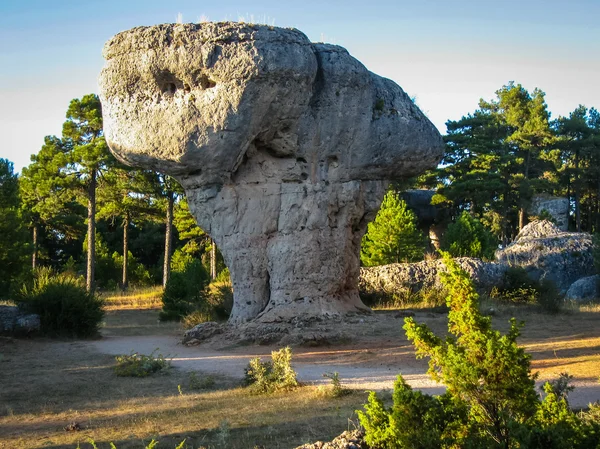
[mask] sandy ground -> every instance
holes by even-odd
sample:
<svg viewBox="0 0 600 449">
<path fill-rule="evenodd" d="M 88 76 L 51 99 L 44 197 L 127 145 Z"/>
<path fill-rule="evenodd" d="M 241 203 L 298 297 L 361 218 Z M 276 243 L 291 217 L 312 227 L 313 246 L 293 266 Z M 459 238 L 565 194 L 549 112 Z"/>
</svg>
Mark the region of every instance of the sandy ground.
<svg viewBox="0 0 600 449">
<path fill-rule="evenodd" d="M 324 373 L 338 372 L 342 383 L 349 387 L 367 390 L 391 389 L 398 373 L 402 373 L 409 384 L 428 393 L 437 394 L 444 392 L 444 386 L 434 382 L 425 374 L 427 367 L 426 361 L 416 359 L 411 345 L 403 335 L 401 318 L 391 313 L 380 313 L 353 324 L 341 323 L 353 337 L 349 344 L 312 348 L 294 348 L 293 365 L 302 383 L 327 383 Z M 538 318 L 527 327 L 529 331 L 522 340 L 533 355 L 533 370 L 541 372 L 537 384 L 557 377 L 563 371 L 575 374 L 573 384 L 577 389 L 569 396 L 572 407 L 584 407 L 591 402 L 600 401 L 600 328 L 597 317 L 578 317 L 556 318 L 557 323 Z M 180 344 L 178 335 L 127 336 L 111 335 L 110 330 L 106 330 L 102 339 L 84 343 L 100 353 L 115 355 L 135 352 L 149 354 L 155 351 L 171 358 L 173 366 L 182 370 L 199 371 L 241 379 L 249 359 L 257 356 L 268 358 L 274 347 L 252 346 L 235 346 L 217 350 L 213 347 L 198 346 L 188 347 Z M 442 333 L 446 325 L 446 316 L 442 314 L 417 313 L 416 320 L 427 322 L 434 331 Z M 548 338 L 548 332 L 554 332 L 553 338 Z"/>
</svg>

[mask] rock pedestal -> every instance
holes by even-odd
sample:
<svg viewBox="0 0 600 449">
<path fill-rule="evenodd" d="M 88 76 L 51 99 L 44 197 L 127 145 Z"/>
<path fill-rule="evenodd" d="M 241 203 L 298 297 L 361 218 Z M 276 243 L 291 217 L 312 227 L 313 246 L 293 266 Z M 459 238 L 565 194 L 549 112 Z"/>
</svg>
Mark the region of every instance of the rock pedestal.
<svg viewBox="0 0 600 449">
<path fill-rule="evenodd" d="M 290 320 L 298 316 L 330 316 L 366 310 L 357 293 L 360 242 L 368 222 L 374 218 L 390 179 L 410 177 L 436 165 L 444 150 L 440 134 L 397 84 L 370 72 L 339 46 L 312 43 L 298 30 L 236 23 L 206 23 L 202 24 L 178 24 L 136 28 L 116 35 L 105 45 L 104 54 L 107 61 L 100 78 L 105 135 L 112 152 L 125 163 L 155 169 L 172 175 L 184 186 L 190 207 L 199 225 L 216 241 L 230 270 L 235 294 L 231 321 L 235 323 L 255 319 L 266 322 Z"/>
</svg>

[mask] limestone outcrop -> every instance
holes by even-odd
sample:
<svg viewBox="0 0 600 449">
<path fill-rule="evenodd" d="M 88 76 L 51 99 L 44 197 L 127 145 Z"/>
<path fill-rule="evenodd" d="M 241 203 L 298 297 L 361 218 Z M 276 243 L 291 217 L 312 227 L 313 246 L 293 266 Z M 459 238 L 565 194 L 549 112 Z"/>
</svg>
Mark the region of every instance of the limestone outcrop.
<svg viewBox="0 0 600 449">
<path fill-rule="evenodd" d="M 403 291 L 415 293 L 423 289 L 442 288 L 440 274 L 446 271 L 446 266 L 440 258 L 432 260 L 426 260 L 414 263 L 400 263 L 371 267 L 361 268 L 359 283 L 359 289 L 362 295 L 386 295 L 390 293 Z M 464 258 L 455 259 L 459 266 L 468 273 L 478 289 L 489 292 L 495 286 L 500 285 L 507 267 L 506 265 L 483 261 L 477 258 Z"/>
<path fill-rule="evenodd" d="M 257 319 L 263 322 L 289 321 L 298 316 L 332 316 L 366 310 L 357 293 L 360 242 L 368 222 L 374 218 L 390 179 L 410 177 L 438 164 L 444 148 L 437 130 L 396 83 L 371 73 L 342 47 L 312 43 L 298 30 L 237 23 L 205 23 L 201 24 L 174 24 L 135 28 L 112 37 L 103 50 L 106 63 L 99 79 L 106 139 L 111 149 L 122 162 L 163 172 L 173 175 L 184 187 L 191 210 L 201 227 L 216 241 L 231 272 L 235 300 L 230 321 L 236 323 Z"/>
<path fill-rule="evenodd" d="M 587 233 L 564 232 L 548 220 L 540 220 L 528 224 L 520 232 L 515 240 L 505 248 L 496 252 L 496 263 L 523 267 L 531 278 L 538 280 L 546 279 L 552 281 L 560 291 L 564 294 L 574 282 L 581 278 L 595 274 L 592 250 L 593 245 L 591 235 Z"/>
</svg>

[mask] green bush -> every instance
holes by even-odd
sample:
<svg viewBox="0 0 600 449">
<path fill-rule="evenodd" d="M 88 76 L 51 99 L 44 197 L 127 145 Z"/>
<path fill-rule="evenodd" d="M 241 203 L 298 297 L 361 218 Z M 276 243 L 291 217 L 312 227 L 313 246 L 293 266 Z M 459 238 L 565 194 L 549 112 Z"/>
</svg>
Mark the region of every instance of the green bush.
<svg viewBox="0 0 600 449">
<path fill-rule="evenodd" d="M 120 377 L 146 377 L 154 373 L 168 369 L 170 366 L 170 362 L 161 354 L 155 355 L 155 352 L 149 355 L 140 354 L 133 352 L 128 355 L 120 355 L 115 358 L 117 363 L 114 369 L 116 375 Z"/>
<path fill-rule="evenodd" d="M 40 318 L 41 332 L 53 336 L 64 336 L 87 337 L 96 335 L 104 315 L 103 302 L 99 297 L 92 293 L 87 292 L 82 280 L 66 274 L 57 274 L 48 269 L 38 269 L 34 274 L 32 285 L 24 285 L 16 299 L 20 308 L 29 313 L 39 314 Z"/>
<path fill-rule="evenodd" d="M 542 402 L 534 389 L 535 376 L 530 372 L 530 356 L 516 343 L 520 327 L 513 318 L 509 332 L 504 335 L 492 328 L 490 318 L 482 316 L 478 309 L 478 296 L 469 277 L 446 253 L 444 259 L 449 271 L 443 274 L 443 280 L 449 292 L 448 337 L 439 338 L 424 324 L 417 324 L 413 318 L 406 318 L 404 327 L 408 338 L 415 345 L 417 357 L 429 357 L 429 376 L 447 386 L 445 395 L 435 397 L 412 391 L 400 376 L 395 385 L 392 407 L 387 409 L 375 393 L 371 393 L 364 411 L 359 411 L 359 419 L 365 430 L 365 441 L 373 448 L 519 448 L 528 449 L 569 448 L 573 449 L 596 448 L 600 443 L 600 426 L 593 406 L 589 413 L 576 414 L 568 406 L 566 395 L 569 391 L 568 376 L 563 375 L 559 382 L 543 386 L 546 396 Z"/>
<path fill-rule="evenodd" d="M 442 248 L 447 251 L 454 257 L 474 257 L 493 260 L 495 251 L 498 246 L 498 241 L 488 229 L 476 218 L 464 210 L 457 220 L 453 223 L 449 225 L 443 239 Z"/>
<path fill-rule="evenodd" d="M 290 347 L 285 347 L 278 351 L 272 351 L 271 355 L 272 361 L 263 362 L 259 357 L 251 359 L 245 371 L 245 383 L 253 393 L 269 393 L 288 390 L 295 388 L 299 385 L 297 379 L 297 374 L 291 366 L 292 352 Z"/>
<path fill-rule="evenodd" d="M 163 306 L 160 315 L 160 319 L 164 321 L 171 320 L 180 320 L 196 310 L 201 310 L 205 307 L 203 292 L 208 283 L 209 276 L 202 264 L 199 260 L 194 259 L 186 264 L 183 271 L 173 271 L 170 276 L 165 288 L 162 298 Z"/>
<path fill-rule="evenodd" d="M 537 304 L 544 310 L 549 313 L 556 313 L 560 311 L 562 303 L 560 295 L 555 285 L 552 281 L 548 280 L 537 281 L 530 278 L 524 268 L 520 267 L 509 267 L 504 274 L 500 285 L 493 288 L 490 294 L 490 298 L 513 303 L 522 303 Z"/>
</svg>

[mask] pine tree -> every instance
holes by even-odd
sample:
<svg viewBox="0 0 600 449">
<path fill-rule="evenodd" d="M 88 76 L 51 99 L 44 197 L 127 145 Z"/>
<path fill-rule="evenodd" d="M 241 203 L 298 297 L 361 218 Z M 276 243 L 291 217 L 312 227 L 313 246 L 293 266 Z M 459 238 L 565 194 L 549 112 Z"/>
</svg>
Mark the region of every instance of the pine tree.
<svg viewBox="0 0 600 449">
<path fill-rule="evenodd" d="M 422 259 L 425 251 L 425 242 L 424 237 L 417 227 L 417 220 L 415 214 L 407 208 L 406 203 L 400 199 L 397 193 L 393 191 L 388 191 L 384 198 L 380 209 L 374 221 L 368 225 L 368 229 L 362 241 L 361 260 L 364 266 L 372 266 L 403 262 L 413 262 Z"/>
<path fill-rule="evenodd" d="M 87 216 L 87 253 L 86 276 L 86 287 L 88 291 L 93 291 L 94 287 L 96 208 L 96 193 L 99 177 L 114 160 L 109 151 L 103 135 L 101 106 L 99 98 L 94 94 L 90 94 L 78 99 L 72 100 L 67 111 L 67 120 L 63 125 L 63 143 L 68 150 L 68 159 L 63 170 L 72 182 L 71 187 L 76 189 L 87 206 L 88 211 Z"/>
</svg>

